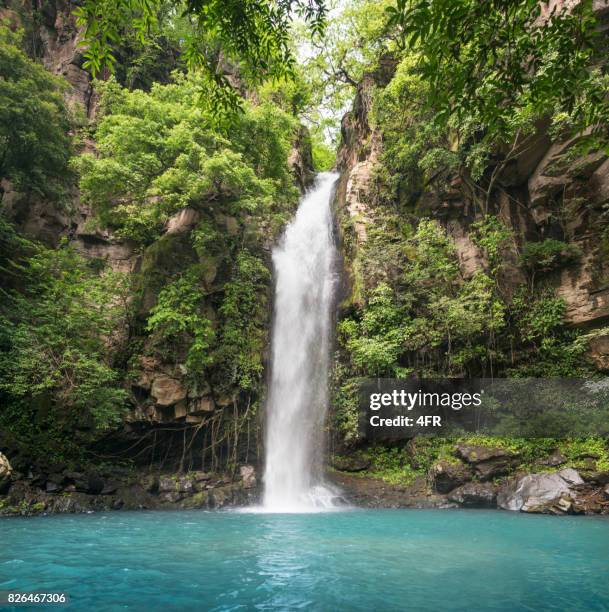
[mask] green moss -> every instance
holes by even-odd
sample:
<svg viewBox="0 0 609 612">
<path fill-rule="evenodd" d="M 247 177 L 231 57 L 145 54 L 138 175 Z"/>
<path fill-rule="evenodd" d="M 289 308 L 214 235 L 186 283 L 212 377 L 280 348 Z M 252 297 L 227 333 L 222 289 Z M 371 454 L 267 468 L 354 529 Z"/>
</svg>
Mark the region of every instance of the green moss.
<svg viewBox="0 0 609 612">
<path fill-rule="evenodd" d="M 182 503 L 183 507 L 187 509 L 193 508 L 197 508 L 206 507 L 208 503 L 209 497 L 209 491 L 203 491 L 194 494 L 186 499 Z"/>
</svg>

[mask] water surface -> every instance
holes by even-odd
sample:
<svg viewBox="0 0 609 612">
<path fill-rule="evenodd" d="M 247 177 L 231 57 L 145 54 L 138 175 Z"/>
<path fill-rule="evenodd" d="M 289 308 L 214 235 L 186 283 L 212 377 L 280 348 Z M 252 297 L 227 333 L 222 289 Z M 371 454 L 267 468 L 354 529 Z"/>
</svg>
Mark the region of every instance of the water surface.
<svg viewBox="0 0 609 612">
<path fill-rule="evenodd" d="M 68 591 L 72 610 L 296 610 L 609 610 L 609 521 L 603 518 L 533 516 L 499 511 L 419 510 L 359 510 L 312 514 L 244 514 L 229 512 L 182 511 L 178 512 L 127 512 L 0 519 L 0 590 Z"/>
</svg>

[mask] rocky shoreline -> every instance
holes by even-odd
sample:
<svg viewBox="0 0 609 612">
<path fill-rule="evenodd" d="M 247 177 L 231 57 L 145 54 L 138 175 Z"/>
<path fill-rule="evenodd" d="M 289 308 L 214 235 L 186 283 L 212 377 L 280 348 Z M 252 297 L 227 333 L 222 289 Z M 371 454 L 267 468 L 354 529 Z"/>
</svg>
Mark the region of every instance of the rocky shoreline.
<svg viewBox="0 0 609 612">
<path fill-rule="evenodd" d="M 341 469 L 330 470 L 328 476 L 333 483 L 340 487 L 348 501 L 358 506 L 373 508 L 494 508 L 512 511 L 557 515 L 574 514 L 609 514 L 609 471 L 597 471 L 592 464 L 589 469 L 575 469 L 564 465 L 565 459 L 556 453 L 550 455 L 536 471 L 517 470 L 518 456 L 501 448 L 456 444 L 454 450 L 455 458 L 436 461 L 426 475 L 419 475 L 407 484 L 392 484 L 380 478 L 372 477 L 366 473 L 366 465 L 359 462 L 342 462 Z"/>
<path fill-rule="evenodd" d="M 182 474 L 175 473 L 141 472 L 115 467 L 96 470 L 68 469 L 60 464 L 49 466 L 49 472 L 31 473 L 24 475 L 13 471 L 6 457 L 0 454 L 0 516 L 27 516 L 66 513 L 83 513 L 100 511 L 153 509 L 157 510 L 188 509 L 217 509 L 229 507 L 251 505 L 260 499 L 260 491 L 253 466 L 242 465 L 235 476 L 195 471 Z"/>
<path fill-rule="evenodd" d="M 534 472 L 512 471 L 516 464 L 516 457 L 503 449 L 469 445 L 455 445 L 455 452 L 458 462 L 445 459 L 435 463 L 426 475 L 419 475 L 407 484 L 392 484 L 366 473 L 366 465 L 357 461 L 341 461 L 341 469 L 328 469 L 327 478 L 340 489 L 345 502 L 354 506 L 368 508 L 480 508 L 557 515 L 609 515 L 609 471 L 588 470 L 565 467 L 560 456 L 552 455 L 546 460 L 545 471 Z M 27 516 L 61 513 L 80 513 L 115 510 L 140 510 L 219 509 L 257 504 L 260 500 L 261 490 L 255 467 L 251 465 L 242 465 L 234 476 L 196 471 L 184 473 L 135 472 L 127 469 L 71 470 L 61 465 L 50 466 L 48 472 L 24 475 L 13 471 L 7 458 L 0 454 L 0 516 Z"/>
</svg>

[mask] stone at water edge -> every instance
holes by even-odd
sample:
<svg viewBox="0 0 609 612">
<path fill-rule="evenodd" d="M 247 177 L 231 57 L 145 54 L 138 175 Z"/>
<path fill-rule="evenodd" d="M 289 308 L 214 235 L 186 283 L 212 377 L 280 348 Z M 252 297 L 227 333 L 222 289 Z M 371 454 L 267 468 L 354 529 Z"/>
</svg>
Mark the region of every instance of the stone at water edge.
<svg viewBox="0 0 609 612">
<path fill-rule="evenodd" d="M 566 477 L 562 476 L 560 472 L 547 474 L 546 473 L 530 474 L 514 480 L 506 484 L 498 491 L 497 504 L 499 508 L 514 511 L 563 513 L 571 511 L 573 495 L 569 484 L 575 485 L 583 483 L 576 470 L 568 469 L 562 471 Z"/>
<path fill-rule="evenodd" d="M 443 460 L 436 463 L 432 466 L 431 471 L 436 491 L 440 493 L 447 493 L 472 479 L 472 475 L 466 466 L 460 463 L 453 463 Z"/>
<path fill-rule="evenodd" d="M 252 465 L 244 465 L 240 467 L 240 475 L 243 483 L 243 487 L 247 489 L 254 488 L 257 484 L 255 469 Z"/>
<path fill-rule="evenodd" d="M 584 481 L 576 470 L 572 468 L 566 468 L 559 471 L 558 475 L 570 485 L 577 485 L 584 484 Z"/>
<path fill-rule="evenodd" d="M 447 499 L 464 507 L 479 508 L 491 508 L 496 507 L 496 501 L 497 495 L 496 486 L 490 483 L 473 482 L 469 482 L 450 492 Z"/>
<path fill-rule="evenodd" d="M 0 452 L 0 493 L 5 492 L 10 484 L 11 476 L 13 472 L 12 468 L 8 459 L 4 454 Z"/>
</svg>

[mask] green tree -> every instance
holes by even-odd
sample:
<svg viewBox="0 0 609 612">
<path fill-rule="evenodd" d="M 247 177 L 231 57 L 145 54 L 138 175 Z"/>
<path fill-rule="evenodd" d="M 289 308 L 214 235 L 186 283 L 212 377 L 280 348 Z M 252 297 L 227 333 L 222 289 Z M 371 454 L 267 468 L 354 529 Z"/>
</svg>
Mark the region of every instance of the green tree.
<svg viewBox="0 0 609 612">
<path fill-rule="evenodd" d="M 547 5 L 536 0 L 507 0 L 485 3 L 474 0 L 398 0 L 397 4 L 388 9 L 391 23 L 400 27 L 403 43 L 418 52 L 420 73 L 430 86 L 429 101 L 437 111 L 436 119 L 447 125 L 453 125 L 463 134 L 473 135 L 472 130 L 483 129 L 485 140 L 510 142 L 520 130 L 531 129 L 535 120 L 550 113 L 564 122 L 566 113 L 570 125 L 577 130 L 606 121 L 608 108 L 604 92 L 607 80 L 596 63 L 599 49 L 597 25 L 590 0 L 549 12 Z"/>
<path fill-rule="evenodd" d="M 197 76 L 176 75 L 175 83 L 167 85 L 154 84 L 150 92 L 124 90 L 114 80 L 104 83 L 102 101 L 103 114 L 96 131 L 97 155 L 83 155 L 73 161 L 81 176 L 80 184 L 83 198 L 92 205 L 101 223 L 113 227 L 122 234 L 147 245 L 160 235 L 167 219 L 184 207 L 191 206 L 204 211 L 219 206 L 227 213 L 259 215 L 271 210 L 280 212 L 293 204 L 298 195 L 286 161 L 295 134 L 296 120 L 288 114 L 269 104 L 255 106 L 245 103 L 243 112 L 221 134 L 214 126 L 209 114 L 203 111 L 198 103 L 200 80 Z"/>
<path fill-rule="evenodd" d="M 120 387 L 118 373 L 113 367 L 111 357 L 121 342 L 120 328 L 125 325 L 127 285 L 124 276 L 108 271 L 96 272 L 71 248 L 64 246 L 56 250 L 48 250 L 30 243 L 28 249 L 34 253 L 19 261 L 21 272 L 20 290 L 15 289 L 4 295 L 0 307 L 0 335 L 2 339 L 0 354 L 0 393 L 8 397 L 8 405 L 21 401 L 31 402 L 42 399 L 51 404 L 57 420 L 73 426 L 91 420 L 96 428 L 103 429 L 117 424 L 126 405 L 127 393 Z"/>
<path fill-rule="evenodd" d="M 18 190 L 31 191 L 43 195 L 57 195 L 65 183 L 71 151 L 71 143 L 69 134 L 70 122 L 62 97 L 62 92 L 65 86 L 61 80 L 52 76 L 42 66 L 28 58 L 18 47 L 19 36 L 0 26 L 0 178 L 10 179 Z"/>
<path fill-rule="evenodd" d="M 116 62 L 115 49 L 125 29 L 132 30 L 142 43 L 157 29 L 159 11 L 173 10 L 174 16 L 185 15 L 191 22 L 190 32 L 182 41 L 182 53 L 190 67 L 202 70 L 207 85 L 206 94 L 211 100 L 210 108 L 215 112 L 223 109 L 236 110 L 240 105 L 240 98 L 227 77 L 225 70 L 227 64 L 238 64 L 240 74 L 246 79 L 258 83 L 267 78 L 278 78 L 291 73 L 294 66 L 294 58 L 290 41 L 289 29 L 294 15 L 301 15 L 309 24 L 313 32 L 321 33 L 325 22 L 326 11 L 324 0 L 193 0 L 168 2 L 164 0 L 86 0 L 75 10 L 80 24 L 85 27 L 85 65 L 95 75 L 105 68 L 112 68 Z"/>
</svg>

